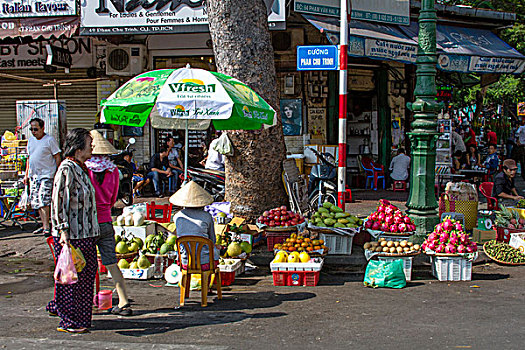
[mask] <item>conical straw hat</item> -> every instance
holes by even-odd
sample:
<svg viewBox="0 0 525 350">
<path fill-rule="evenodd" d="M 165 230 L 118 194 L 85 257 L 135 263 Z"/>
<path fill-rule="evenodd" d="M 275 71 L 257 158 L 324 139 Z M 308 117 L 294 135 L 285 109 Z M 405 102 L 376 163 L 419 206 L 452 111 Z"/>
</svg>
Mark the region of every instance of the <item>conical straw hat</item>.
<svg viewBox="0 0 525 350">
<path fill-rule="evenodd" d="M 114 146 L 106 139 L 105 139 L 99 131 L 95 130 L 91 130 L 90 132 L 91 136 L 93 139 L 93 147 L 92 154 L 95 155 L 107 155 L 114 154 L 118 152 Z"/>
<path fill-rule="evenodd" d="M 212 196 L 205 190 L 199 185 L 193 181 L 190 182 L 181 187 L 177 192 L 170 197 L 170 202 L 174 205 L 181 207 L 203 207 L 210 204 L 214 201 Z"/>
</svg>

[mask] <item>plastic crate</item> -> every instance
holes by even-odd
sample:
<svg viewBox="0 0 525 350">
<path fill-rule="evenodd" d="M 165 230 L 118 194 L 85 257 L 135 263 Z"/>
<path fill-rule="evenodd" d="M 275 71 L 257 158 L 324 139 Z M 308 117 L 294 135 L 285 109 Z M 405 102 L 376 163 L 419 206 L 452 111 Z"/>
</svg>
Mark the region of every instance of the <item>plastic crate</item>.
<svg viewBox="0 0 525 350">
<path fill-rule="evenodd" d="M 277 271 L 312 271 L 317 272 L 321 271 L 324 261 L 320 258 L 315 258 L 308 261 L 310 262 L 304 263 L 270 263 L 270 268 L 272 272 Z"/>
<path fill-rule="evenodd" d="M 235 278 L 235 271 L 229 272 L 222 272 L 222 271 L 220 272 L 221 278 L 221 285 L 224 286 L 229 286 L 234 282 Z"/>
<path fill-rule="evenodd" d="M 321 239 L 324 240 L 324 245 L 329 248 L 328 254 L 331 255 L 338 254 L 347 255 L 351 255 L 352 249 L 353 235 L 349 235 L 329 234 L 321 233 L 320 236 Z"/>
<path fill-rule="evenodd" d="M 404 257 L 400 258 L 396 257 L 378 257 L 378 260 L 388 262 L 394 261 L 399 259 L 403 260 L 403 269 L 406 279 L 406 281 L 411 281 L 412 263 L 413 257 Z"/>
<path fill-rule="evenodd" d="M 226 261 L 234 261 L 234 264 L 224 265 L 219 265 L 221 276 L 221 285 L 226 286 L 231 285 L 234 281 L 236 276 L 240 274 L 240 273 L 244 272 L 244 262 L 240 259 L 223 259 Z M 238 272 L 241 271 L 242 269 L 242 272 Z"/>
<path fill-rule="evenodd" d="M 497 226 L 496 229 L 497 233 L 496 240 L 499 242 L 503 242 L 508 243 L 510 242 L 511 234 L 514 233 L 522 232 L 525 230 L 521 229 L 511 229 Z"/>
<path fill-rule="evenodd" d="M 291 234 L 296 232 L 289 231 L 285 232 L 271 232 L 267 231 L 266 233 L 267 243 L 267 247 L 268 251 L 273 251 L 273 249 L 274 245 L 284 243 L 288 237 L 289 238 Z"/>
<path fill-rule="evenodd" d="M 470 281 L 472 277 L 472 261 L 461 257 L 447 257 L 431 256 L 432 270 L 432 275 L 440 281 Z"/>
<path fill-rule="evenodd" d="M 315 286 L 318 284 L 319 280 L 320 271 L 272 271 L 273 278 L 273 282 L 274 286 Z"/>
</svg>

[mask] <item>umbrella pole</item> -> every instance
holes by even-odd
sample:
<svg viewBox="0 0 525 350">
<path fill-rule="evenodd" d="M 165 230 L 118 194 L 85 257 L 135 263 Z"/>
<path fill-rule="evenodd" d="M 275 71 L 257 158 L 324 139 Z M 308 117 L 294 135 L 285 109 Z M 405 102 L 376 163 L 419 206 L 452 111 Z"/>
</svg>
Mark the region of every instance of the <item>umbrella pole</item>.
<svg viewBox="0 0 525 350">
<path fill-rule="evenodd" d="M 186 119 L 185 136 L 185 143 L 184 162 L 184 185 L 188 180 L 187 174 L 188 170 L 188 156 L 189 148 L 188 150 L 189 144 L 189 132 L 188 127 L 189 129 L 189 123 L 188 119 Z"/>
</svg>

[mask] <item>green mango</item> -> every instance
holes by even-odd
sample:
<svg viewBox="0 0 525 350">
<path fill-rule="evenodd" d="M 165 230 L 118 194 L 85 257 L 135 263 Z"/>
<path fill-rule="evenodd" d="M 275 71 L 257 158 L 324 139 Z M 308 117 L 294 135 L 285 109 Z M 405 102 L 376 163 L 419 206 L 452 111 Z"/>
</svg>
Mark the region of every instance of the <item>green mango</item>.
<svg viewBox="0 0 525 350">
<path fill-rule="evenodd" d="M 343 211 L 342 209 L 335 205 L 334 204 L 331 208 L 330 206 L 330 211 L 334 213 L 342 213 Z"/>
<path fill-rule="evenodd" d="M 333 206 L 333 204 L 329 202 L 324 202 L 322 205 L 324 208 L 329 209 Z"/>
<path fill-rule="evenodd" d="M 332 213 L 324 212 L 321 214 L 321 217 L 326 218 L 330 218 L 332 217 L 331 214 Z"/>
<path fill-rule="evenodd" d="M 329 227 L 327 225 L 322 222 L 319 223 L 315 226 L 320 227 Z"/>
<path fill-rule="evenodd" d="M 333 226 L 336 222 L 334 219 L 328 218 L 324 220 L 324 224 L 325 224 L 329 226 Z"/>
<path fill-rule="evenodd" d="M 349 223 L 345 225 L 347 226 L 345 227 L 350 228 L 355 228 L 355 225 L 350 223 Z"/>
<path fill-rule="evenodd" d="M 317 212 L 320 213 L 326 212 L 327 214 L 329 211 L 330 210 L 324 207 L 319 207 Z"/>
<path fill-rule="evenodd" d="M 352 216 L 348 218 L 348 221 L 352 223 L 356 223 L 358 220 L 358 218 L 353 216 Z"/>
<path fill-rule="evenodd" d="M 316 223 L 323 222 L 323 219 L 321 218 L 315 218 L 314 222 Z"/>
<path fill-rule="evenodd" d="M 350 214 L 349 213 L 341 212 L 337 212 L 339 213 L 335 213 L 335 218 L 339 219 L 340 218 L 345 218 L 350 216 Z"/>
<path fill-rule="evenodd" d="M 333 227 L 338 228 L 346 228 L 346 226 L 344 224 L 337 222 L 333 225 Z"/>
<path fill-rule="evenodd" d="M 362 219 L 359 219 L 357 223 L 359 226 L 362 226 L 364 222 Z"/>
<path fill-rule="evenodd" d="M 341 218 L 337 220 L 337 222 L 342 224 L 346 224 L 350 223 L 350 221 L 344 218 Z"/>
</svg>

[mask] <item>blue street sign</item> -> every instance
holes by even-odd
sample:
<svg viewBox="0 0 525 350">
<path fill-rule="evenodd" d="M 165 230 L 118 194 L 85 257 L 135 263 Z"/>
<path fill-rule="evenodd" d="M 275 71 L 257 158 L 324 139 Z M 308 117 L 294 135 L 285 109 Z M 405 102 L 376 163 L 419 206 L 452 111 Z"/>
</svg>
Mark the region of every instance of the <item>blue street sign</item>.
<svg viewBox="0 0 525 350">
<path fill-rule="evenodd" d="M 338 49 L 336 45 L 322 45 L 318 46 L 297 46 L 297 70 L 338 70 Z"/>
</svg>

